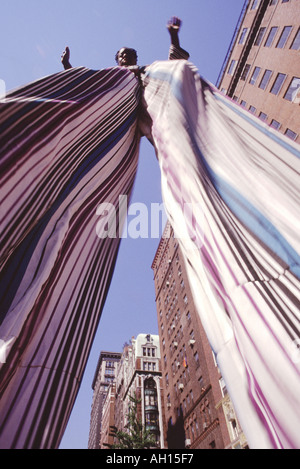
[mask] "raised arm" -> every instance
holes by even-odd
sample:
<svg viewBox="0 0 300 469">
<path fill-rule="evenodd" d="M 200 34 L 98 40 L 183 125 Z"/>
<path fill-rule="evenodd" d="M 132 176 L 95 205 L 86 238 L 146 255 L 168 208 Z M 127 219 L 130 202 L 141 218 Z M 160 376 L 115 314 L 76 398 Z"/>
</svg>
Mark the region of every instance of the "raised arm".
<svg viewBox="0 0 300 469">
<path fill-rule="evenodd" d="M 169 21 L 167 25 L 167 28 L 169 32 L 171 41 L 171 44 L 169 52 L 169 60 L 179 59 L 183 59 L 187 60 L 189 57 L 189 53 L 183 49 L 181 48 L 179 38 L 179 33 L 182 22 L 181 21 L 178 17 L 172 17 Z"/>
<path fill-rule="evenodd" d="M 72 64 L 71 66 L 69 59 L 70 59 L 70 52 L 69 47 L 66 47 L 61 57 L 61 61 L 63 65 L 65 70 L 72 68 Z"/>
<path fill-rule="evenodd" d="M 170 36 L 171 40 L 171 44 L 178 48 L 180 47 L 179 36 L 179 32 L 181 25 L 182 22 L 181 21 L 178 17 L 173 17 L 168 21 L 167 28 L 168 29 Z"/>
</svg>

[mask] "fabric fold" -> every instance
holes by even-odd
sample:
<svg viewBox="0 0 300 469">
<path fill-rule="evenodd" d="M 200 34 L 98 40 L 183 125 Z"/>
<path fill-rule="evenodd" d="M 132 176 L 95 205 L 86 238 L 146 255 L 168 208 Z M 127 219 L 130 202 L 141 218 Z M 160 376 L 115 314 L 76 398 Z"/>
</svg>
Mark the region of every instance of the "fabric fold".
<svg viewBox="0 0 300 469">
<path fill-rule="evenodd" d="M 6 359 L 1 368 L 1 448 L 56 448 L 60 442 L 78 390 L 90 349 L 99 321 L 116 261 L 122 226 L 117 226 L 116 236 L 110 238 L 105 230 L 99 230 L 100 221 L 106 214 L 104 208 L 108 204 L 114 208 L 117 222 L 122 219 L 119 215 L 119 194 L 130 197 L 136 172 L 140 137 L 137 125 L 139 101 L 139 84 L 134 74 L 118 67 L 97 71 L 79 67 L 44 78 L 10 93 L 1 104 L 1 175 L 2 179 L 1 282 L 1 344 L 8 344 L 5 351 Z"/>
<path fill-rule="evenodd" d="M 299 357 L 296 352 L 299 340 L 299 147 L 264 124 L 223 95 L 199 75 L 191 63 L 176 61 L 155 63 L 146 70 L 144 98 L 148 106 L 147 110 L 153 122 L 152 133 L 161 169 L 163 199 L 167 214 L 183 253 L 197 311 L 207 334 L 249 444 L 253 448 L 299 448 L 300 392 Z"/>
<path fill-rule="evenodd" d="M 196 307 L 251 448 L 299 448 L 300 399 L 299 364 L 299 147 L 264 124 L 227 98 L 201 77 L 193 64 L 180 60 L 155 63 L 145 68 L 139 81 L 131 71 L 118 67 L 97 71 L 80 67 L 44 78 L 10 93 L 1 104 L 0 156 L 2 189 L 1 269 L 1 343 L 7 355 L 0 372 L 1 448 L 54 448 L 58 446 L 68 420 L 80 383 L 111 280 L 119 247 L 122 219 L 119 195 L 130 196 L 136 172 L 141 129 L 154 145 L 161 171 L 163 202 L 184 256 Z M 114 217 L 121 220 L 114 236 L 109 236 Z"/>
</svg>

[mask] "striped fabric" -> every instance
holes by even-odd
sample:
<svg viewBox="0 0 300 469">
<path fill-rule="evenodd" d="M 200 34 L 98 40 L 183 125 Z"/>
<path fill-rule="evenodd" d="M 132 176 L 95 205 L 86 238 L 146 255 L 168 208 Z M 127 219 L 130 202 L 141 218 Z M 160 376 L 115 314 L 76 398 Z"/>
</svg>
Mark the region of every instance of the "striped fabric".
<svg viewBox="0 0 300 469">
<path fill-rule="evenodd" d="M 118 209 L 119 194 L 130 196 L 136 171 L 139 143 L 137 116 L 139 101 L 139 85 L 134 73 L 118 67 L 97 71 L 79 67 L 44 78 L 10 93 L 1 105 L 1 216 L 1 349 L 2 365 L 0 375 L 1 402 L 0 406 L 1 448 L 53 448 L 58 447 L 76 396 L 104 303 L 118 252 L 119 238 L 100 237 L 96 230 L 102 215 L 96 210 L 100 203 L 111 203 Z"/>
<path fill-rule="evenodd" d="M 169 49 L 169 60 L 188 60 L 190 56 L 189 57 L 189 53 L 182 48 L 180 46 L 179 48 L 171 44 L 170 48 Z"/>
<path fill-rule="evenodd" d="M 80 67 L 45 78 L 11 93 L 1 105 L 1 175 L 2 181 L 1 280 L 1 356 L 7 358 L 1 369 L 0 390 L 1 448 L 54 448 L 58 446 L 74 402 L 110 282 L 118 250 L 119 238 L 100 238 L 96 229 L 102 214 L 96 210 L 100 203 L 110 203 L 117 207 L 119 195 L 130 195 L 136 170 L 139 139 L 137 116 L 139 102 L 139 84 L 133 73 L 117 67 L 96 72 Z M 163 198 L 169 218 L 180 238 L 198 310 L 251 447 L 299 447 L 299 358 L 296 347 L 299 339 L 299 282 L 297 192 L 296 168 L 299 163 L 299 148 L 268 128 L 225 98 L 200 78 L 191 64 L 176 60 L 172 62 L 157 62 L 147 68 L 143 80 L 143 100 L 149 119 L 140 119 L 140 126 L 155 145 L 162 173 Z"/>
<path fill-rule="evenodd" d="M 299 228 L 299 146 L 271 129 L 221 94 L 199 76 L 192 65 L 185 62 L 175 61 L 171 63 L 157 62 L 148 68 L 145 79 L 145 99 L 148 111 L 153 121 L 152 134 L 161 168 L 163 197 L 166 210 L 184 255 L 196 306 L 219 365 L 242 426 L 251 448 L 300 448 L 299 301 Z"/>
</svg>

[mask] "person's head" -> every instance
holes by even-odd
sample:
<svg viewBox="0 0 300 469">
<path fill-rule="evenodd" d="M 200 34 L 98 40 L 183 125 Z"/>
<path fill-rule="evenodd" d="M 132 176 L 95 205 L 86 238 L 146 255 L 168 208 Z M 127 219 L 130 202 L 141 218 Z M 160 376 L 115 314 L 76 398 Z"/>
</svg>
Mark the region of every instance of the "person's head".
<svg viewBox="0 0 300 469">
<path fill-rule="evenodd" d="M 137 63 L 137 54 L 136 50 L 131 48 L 125 47 L 123 47 L 116 53 L 115 58 L 116 61 L 119 66 L 124 66 L 124 67 L 136 65 Z"/>
</svg>

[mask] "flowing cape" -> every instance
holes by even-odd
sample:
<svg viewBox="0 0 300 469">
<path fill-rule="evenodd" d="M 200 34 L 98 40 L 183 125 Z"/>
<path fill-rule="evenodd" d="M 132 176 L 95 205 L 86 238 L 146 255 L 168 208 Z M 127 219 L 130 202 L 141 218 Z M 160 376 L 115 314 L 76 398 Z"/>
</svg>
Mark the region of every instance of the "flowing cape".
<svg viewBox="0 0 300 469">
<path fill-rule="evenodd" d="M 119 236 L 102 238 L 97 229 L 102 212 L 96 212 L 100 204 L 117 207 L 119 194 L 130 195 L 136 170 L 140 133 L 138 129 L 140 119 L 153 141 L 161 169 L 163 198 L 166 210 L 183 252 L 197 309 L 245 433 L 251 447 L 282 448 L 299 447 L 299 320 L 299 191 L 299 147 L 224 97 L 200 76 L 192 64 L 179 60 L 154 63 L 146 68 L 141 87 L 133 73 L 117 67 L 96 72 L 81 67 L 45 78 L 11 93 L 1 105 L 1 131 L 2 227 L 1 344 L 6 356 L 1 369 L 1 447 L 57 447 L 71 411 L 110 283 L 119 244 Z M 141 101 L 148 118 L 144 120 L 138 112 Z"/>
<path fill-rule="evenodd" d="M 251 448 L 300 448 L 300 410 L 299 297 L 300 287 L 299 236 L 299 183 L 300 155 L 299 146 L 265 125 L 258 119 L 230 100 L 199 76 L 191 64 L 177 61 L 152 64 L 145 79 L 145 99 L 147 110 L 153 121 L 152 134 L 161 169 L 163 198 L 167 214 L 183 253 L 197 310 L 215 355 L 241 423 Z"/>
<path fill-rule="evenodd" d="M 97 234 L 102 213 L 97 213 L 97 208 L 110 203 L 119 212 L 119 194 L 130 196 L 136 171 L 139 145 L 137 118 L 139 102 L 139 84 L 133 73 L 119 67 L 97 71 L 79 67 L 44 78 L 10 93 L 1 105 L 1 196 L 2 200 L 1 217 L 1 341 L 3 361 L 0 382 L 1 402 L 0 406 L 1 446 L 5 448 L 56 448 L 61 439 L 76 396 L 110 283 L 117 255 L 120 237 L 104 237 Z"/>
</svg>

